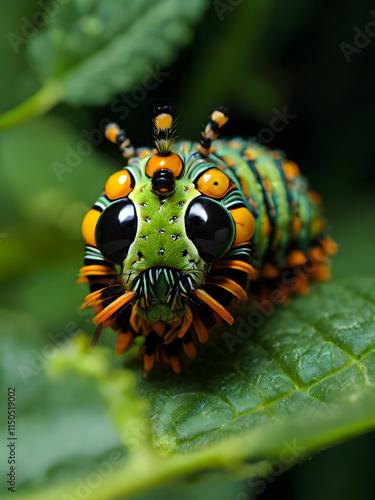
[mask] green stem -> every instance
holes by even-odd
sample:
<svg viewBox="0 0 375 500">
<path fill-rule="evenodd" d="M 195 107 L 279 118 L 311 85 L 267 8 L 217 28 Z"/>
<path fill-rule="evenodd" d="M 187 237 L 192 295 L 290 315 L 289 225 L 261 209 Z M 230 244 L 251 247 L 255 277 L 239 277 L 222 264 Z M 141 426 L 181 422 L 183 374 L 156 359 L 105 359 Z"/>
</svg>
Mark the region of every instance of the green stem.
<svg viewBox="0 0 375 500">
<path fill-rule="evenodd" d="M 21 104 L 10 110 L 0 115 L 0 130 L 4 130 L 31 118 L 41 115 L 47 112 L 59 102 L 61 95 L 61 90 L 59 85 L 54 81 L 50 81 L 31 97 Z"/>
</svg>

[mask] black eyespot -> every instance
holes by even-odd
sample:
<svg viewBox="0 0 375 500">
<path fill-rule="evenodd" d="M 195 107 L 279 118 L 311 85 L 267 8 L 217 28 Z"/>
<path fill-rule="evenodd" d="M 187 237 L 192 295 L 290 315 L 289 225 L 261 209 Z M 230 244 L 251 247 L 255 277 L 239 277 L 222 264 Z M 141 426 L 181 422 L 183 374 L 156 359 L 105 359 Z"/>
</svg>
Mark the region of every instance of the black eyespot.
<svg viewBox="0 0 375 500">
<path fill-rule="evenodd" d="M 187 236 L 192 240 L 202 258 L 207 262 L 212 262 L 219 259 L 224 256 L 229 249 L 233 241 L 235 234 L 235 225 L 232 217 L 230 213 L 221 203 L 206 197 L 200 196 L 191 203 L 187 210 L 185 217 L 185 223 Z"/>
<path fill-rule="evenodd" d="M 107 207 L 103 212 L 98 221 L 96 229 L 96 239 L 99 249 L 105 258 L 112 262 L 121 264 L 125 258 L 132 243 L 134 241 L 137 229 L 137 218 L 135 208 L 133 204 L 130 200 L 126 199 L 114 203 Z"/>
</svg>

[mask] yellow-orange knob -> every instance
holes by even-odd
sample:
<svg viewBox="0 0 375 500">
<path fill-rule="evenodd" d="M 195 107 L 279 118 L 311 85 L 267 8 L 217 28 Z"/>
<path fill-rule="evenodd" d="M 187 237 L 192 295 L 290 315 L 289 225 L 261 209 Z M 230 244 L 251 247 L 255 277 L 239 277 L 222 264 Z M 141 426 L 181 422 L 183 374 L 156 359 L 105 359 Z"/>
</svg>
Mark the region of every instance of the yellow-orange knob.
<svg viewBox="0 0 375 500">
<path fill-rule="evenodd" d="M 85 215 L 82 225 L 82 234 L 86 245 L 97 246 L 96 242 L 95 233 L 97 223 L 99 218 L 101 214 L 98 210 L 92 209 Z"/>
<path fill-rule="evenodd" d="M 220 127 L 224 126 L 228 120 L 228 118 L 222 111 L 216 110 L 212 113 L 211 118 L 211 120 L 217 123 L 219 126 Z"/>
<path fill-rule="evenodd" d="M 174 178 L 180 176 L 183 170 L 183 163 L 179 155 L 173 152 L 166 156 L 161 156 L 157 154 L 152 155 L 148 161 L 146 167 L 146 173 L 148 177 L 152 177 L 155 171 L 161 169 L 168 169 L 172 171 Z"/>
<path fill-rule="evenodd" d="M 164 130 L 169 129 L 172 127 L 172 123 L 173 119 L 172 115 L 169 113 L 160 113 L 155 119 L 155 123 L 158 129 Z"/>
<path fill-rule="evenodd" d="M 105 188 L 105 192 L 108 198 L 112 200 L 118 199 L 124 197 L 128 195 L 132 189 L 132 184 L 133 180 L 131 175 L 128 170 L 124 169 L 117 172 L 110 176 L 106 183 Z"/>
<path fill-rule="evenodd" d="M 230 180 L 222 171 L 217 168 L 211 168 L 202 174 L 197 183 L 197 188 L 201 193 L 214 198 L 222 198 L 228 191 L 230 187 Z"/>
<path fill-rule="evenodd" d="M 283 162 L 282 167 L 285 177 L 289 180 L 293 180 L 296 176 L 300 174 L 300 172 L 299 168 L 295 162 L 291 161 L 287 161 Z"/>
<path fill-rule="evenodd" d="M 236 229 L 235 237 L 232 246 L 233 248 L 242 244 L 248 243 L 253 235 L 255 227 L 255 222 L 253 216 L 249 210 L 244 207 L 239 207 L 241 208 L 234 209 L 230 211 L 234 220 Z"/>
</svg>

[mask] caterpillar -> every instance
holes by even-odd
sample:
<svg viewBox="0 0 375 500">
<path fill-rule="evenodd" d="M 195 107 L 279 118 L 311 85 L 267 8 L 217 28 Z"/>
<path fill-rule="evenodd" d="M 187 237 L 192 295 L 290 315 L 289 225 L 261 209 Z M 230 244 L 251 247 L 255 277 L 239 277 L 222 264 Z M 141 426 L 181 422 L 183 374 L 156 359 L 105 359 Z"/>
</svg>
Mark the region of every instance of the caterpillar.
<svg viewBox="0 0 375 500">
<path fill-rule="evenodd" d="M 306 295 L 310 280 L 324 281 L 330 277 L 329 256 L 336 252 L 336 244 L 327 235 L 320 196 L 309 188 L 307 181 L 295 163 L 287 159 L 282 152 L 270 150 L 249 138 L 218 139 L 219 132 L 228 120 L 228 110 L 221 106 L 214 110 L 199 142 L 177 141 L 172 107 L 163 106 L 154 111 L 154 148 L 141 147 L 135 149 L 124 131 L 116 123 L 110 123 L 105 130 L 106 139 L 118 145 L 127 165 L 109 177 L 100 196 L 83 220 L 82 232 L 86 247 L 84 265 L 80 271 L 78 283 L 89 283 L 90 291 L 80 308 L 92 307 L 95 313 L 93 323 L 97 325 L 91 345 L 96 344 L 103 328 L 110 326 L 117 334 L 115 352 L 121 356 L 136 336 L 144 336 L 144 342 L 139 351 L 146 372 L 169 364 L 175 373 L 180 372 L 182 361 L 196 356 L 198 345 L 207 341 L 210 333 L 222 323 L 234 324 L 233 312 L 242 304 L 251 303 L 253 296 L 267 296 L 277 288 L 282 302 L 287 302 L 291 291 Z"/>
</svg>

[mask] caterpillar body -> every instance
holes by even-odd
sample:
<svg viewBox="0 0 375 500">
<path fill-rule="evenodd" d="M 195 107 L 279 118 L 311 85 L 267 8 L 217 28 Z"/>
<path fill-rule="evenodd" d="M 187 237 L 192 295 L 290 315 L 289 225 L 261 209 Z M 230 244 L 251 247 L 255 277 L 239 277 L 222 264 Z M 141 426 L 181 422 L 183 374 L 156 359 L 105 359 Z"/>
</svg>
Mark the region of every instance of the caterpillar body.
<svg viewBox="0 0 375 500">
<path fill-rule="evenodd" d="M 252 140 L 240 138 L 217 140 L 219 131 L 229 118 L 226 108 L 220 107 L 214 110 L 199 142 L 176 141 L 171 107 L 163 106 L 154 111 L 154 149 L 141 148 L 134 149 L 123 131 L 115 124 L 108 125 L 105 136 L 118 145 L 128 162 L 124 168 L 110 176 L 101 195 L 83 220 L 82 231 L 86 246 L 84 265 L 78 281 L 89 283 L 90 291 L 81 307 L 92 307 L 96 314 L 93 321 L 97 326 L 93 341 L 95 345 L 103 328 L 109 326 L 117 333 L 116 354 L 120 355 L 129 347 L 135 337 L 141 335 L 146 339 L 139 351 L 146 371 L 169 363 L 175 373 L 181 371 L 181 359 L 195 357 L 198 344 L 207 341 L 209 332 L 216 329 L 222 322 L 234 323 L 233 313 L 239 304 L 249 302 L 254 295 L 268 296 L 276 287 L 282 300 L 287 302 L 290 292 L 307 293 L 309 280 L 326 280 L 330 277 L 329 256 L 337 251 L 335 243 L 327 237 L 320 196 L 311 189 L 295 163 L 286 159 L 282 152 L 269 150 Z"/>
</svg>

